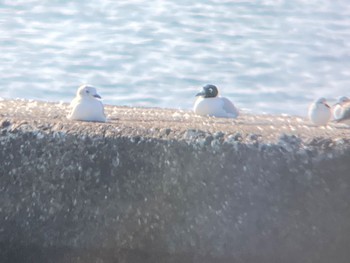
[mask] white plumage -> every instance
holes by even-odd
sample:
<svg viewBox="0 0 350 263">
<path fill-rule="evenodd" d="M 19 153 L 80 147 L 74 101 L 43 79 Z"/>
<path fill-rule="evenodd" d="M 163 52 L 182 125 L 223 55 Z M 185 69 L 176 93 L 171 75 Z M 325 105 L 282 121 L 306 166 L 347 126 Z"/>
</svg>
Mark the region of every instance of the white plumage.
<svg viewBox="0 0 350 263">
<path fill-rule="evenodd" d="M 237 109 L 230 100 L 224 97 L 218 96 L 218 90 L 216 86 L 210 84 L 203 87 L 201 91 L 195 96 L 199 96 L 198 97 L 195 102 L 193 107 L 193 111 L 197 114 L 203 116 L 208 116 L 228 118 L 234 118 L 238 117 L 239 113 Z"/>
<path fill-rule="evenodd" d="M 104 107 L 101 101 L 100 102 L 101 97 L 97 93 L 95 88 L 87 85 L 83 85 L 78 88 L 75 98 L 72 101 L 70 105 L 71 111 L 67 117 L 68 119 L 75 120 L 86 121 L 105 122 L 106 118 L 104 112 Z"/>
<path fill-rule="evenodd" d="M 335 105 L 334 104 L 332 109 L 333 115 L 333 119 L 336 120 L 336 121 L 341 119 L 343 114 L 344 106 L 346 106 L 349 102 L 350 104 L 350 99 L 344 96 L 342 97 L 340 97 Z"/>
<path fill-rule="evenodd" d="M 350 125 L 350 101 L 349 101 L 345 103 L 344 103 L 341 108 L 341 113 L 340 111 L 339 118 L 336 120 L 339 122 L 344 123 L 348 125 Z"/>
<path fill-rule="evenodd" d="M 330 106 L 327 103 L 325 98 L 320 98 L 311 104 L 309 108 L 308 115 L 312 123 L 318 126 L 326 125 L 330 120 L 332 115 Z"/>
</svg>

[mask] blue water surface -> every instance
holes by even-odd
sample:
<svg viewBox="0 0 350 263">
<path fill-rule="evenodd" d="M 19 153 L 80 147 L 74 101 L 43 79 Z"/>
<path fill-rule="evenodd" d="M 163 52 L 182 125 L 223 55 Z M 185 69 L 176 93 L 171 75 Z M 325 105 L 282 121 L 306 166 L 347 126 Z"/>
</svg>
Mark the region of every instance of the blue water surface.
<svg viewBox="0 0 350 263">
<path fill-rule="evenodd" d="M 191 109 L 195 93 L 206 83 L 216 84 L 220 89 L 222 95 L 228 97 L 240 108 L 248 109 L 254 113 L 260 112 L 305 115 L 309 102 L 322 95 L 331 101 L 342 95 L 350 95 L 350 6 L 347 0 L 272 0 L 248 1 L 208 0 L 204 1 L 168 0 L 141 1 L 137 0 L 78 0 L 74 1 L 54 0 L 0 0 L 0 97 L 35 99 L 53 101 L 70 101 L 74 96 L 77 87 L 84 82 L 96 86 L 106 104 Z"/>
</svg>

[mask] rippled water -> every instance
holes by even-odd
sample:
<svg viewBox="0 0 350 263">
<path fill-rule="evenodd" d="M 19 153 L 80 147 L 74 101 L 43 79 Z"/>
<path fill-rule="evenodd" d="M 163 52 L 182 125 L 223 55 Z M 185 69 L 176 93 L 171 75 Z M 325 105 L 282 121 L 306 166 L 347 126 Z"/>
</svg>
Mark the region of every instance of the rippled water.
<svg viewBox="0 0 350 263">
<path fill-rule="evenodd" d="M 89 83 L 96 86 L 107 104 L 166 107 L 188 109 L 192 108 L 193 96 L 203 84 L 212 83 L 219 87 L 222 95 L 231 98 L 238 107 L 249 109 L 253 112 L 284 113 L 305 115 L 308 103 L 316 97 L 323 96 L 331 100 L 341 95 L 350 95 L 350 6 L 348 0 L 290 0 L 235 1 L 221 0 L 195 1 L 178 0 L 168 1 L 109 0 L 75 1 L 47 0 L 0 0 L 0 48 L 1 52 L 0 69 L 0 98 L 25 98 L 56 101 L 71 101 L 78 84 Z"/>
</svg>

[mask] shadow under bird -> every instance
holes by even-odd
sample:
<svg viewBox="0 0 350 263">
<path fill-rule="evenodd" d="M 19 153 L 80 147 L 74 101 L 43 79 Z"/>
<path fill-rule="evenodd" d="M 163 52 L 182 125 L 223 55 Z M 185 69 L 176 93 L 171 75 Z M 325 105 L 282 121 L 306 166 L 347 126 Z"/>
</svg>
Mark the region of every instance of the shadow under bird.
<svg viewBox="0 0 350 263">
<path fill-rule="evenodd" d="M 215 85 L 209 84 L 204 86 L 200 92 L 196 94 L 197 99 L 196 100 L 193 107 L 193 111 L 198 115 L 205 116 L 209 116 L 227 118 L 234 118 L 238 117 L 239 113 L 238 109 L 234 105 L 230 100 L 224 97 L 219 96 L 218 88 Z"/>
<path fill-rule="evenodd" d="M 75 98 L 72 101 L 70 105 L 71 111 L 67 117 L 68 119 L 75 120 L 85 121 L 100 122 L 106 122 L 106 117 L 104 113 L 104 108 L 103 104 L 100 99 L 102 98 L 98 95 L 96 90 L 93 86 L 83 85 L 78 88 Z"/>
<path fill-rule="evenodd" d="M 325 98 L 319 98 L 310 105 L 308 113 L 308 116 L 311 122 L 316 125 L 319 126 L 328 125 L 326 124 L 330 121 L 332 114 L 331 109 L 327 102 Z"/>
</svg>

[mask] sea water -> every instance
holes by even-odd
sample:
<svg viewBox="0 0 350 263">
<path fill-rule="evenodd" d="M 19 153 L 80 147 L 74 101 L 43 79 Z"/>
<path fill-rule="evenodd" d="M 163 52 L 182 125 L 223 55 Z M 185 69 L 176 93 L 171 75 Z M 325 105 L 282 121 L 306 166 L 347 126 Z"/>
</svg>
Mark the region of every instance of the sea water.
<svg viewBox="0 0 350 263">
<path fill-rule="evenodd" d="M 77 87 L 84 82 L 97 87 L 106 104 L 191 109 L 195 95 L 202 86 L 208 83 L 217 84 L 222 95 L 231 99 L 238 107 L 256 113 L 291 114 L 306 115 L 309 102 L 321 96 L 331 101 L 342 95 L 350 96 L 350 6 L 348 0 L 261 0 L 257 1 L 239 0 L 213 0 L 199 1 L 177 0 L 152 0 L 148 1 L 132 0 L 77 0 L 73 1 L 55 0 L 0 0 L 0 97 L 35 99 L 50 101 L 69 101 L 74 97 Z"/>
</svg>

